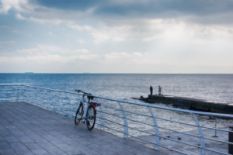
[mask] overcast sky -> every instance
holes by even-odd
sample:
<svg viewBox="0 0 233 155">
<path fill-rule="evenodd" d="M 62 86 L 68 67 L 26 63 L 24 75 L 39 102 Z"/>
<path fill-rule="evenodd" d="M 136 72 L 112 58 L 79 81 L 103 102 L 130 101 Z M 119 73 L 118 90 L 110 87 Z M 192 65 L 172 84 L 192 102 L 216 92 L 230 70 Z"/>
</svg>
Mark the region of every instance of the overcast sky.
<svg viewBox="0 0 233 155">
<path fill-rule="evenodd" d="M 0 72 L 51 72 L 55 73 L 59 72 L 74 73 L 90 72 L 103 73 L 233 73 L 233 0 L 0 0 Z"/>
</svg>

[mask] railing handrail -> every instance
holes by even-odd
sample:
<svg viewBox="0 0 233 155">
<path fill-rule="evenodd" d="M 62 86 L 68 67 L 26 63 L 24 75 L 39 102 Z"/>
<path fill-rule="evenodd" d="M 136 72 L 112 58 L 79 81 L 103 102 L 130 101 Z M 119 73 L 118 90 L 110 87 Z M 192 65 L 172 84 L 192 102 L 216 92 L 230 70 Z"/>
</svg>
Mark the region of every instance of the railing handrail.
<svg viewBox="0 0 233 155">
<path fill-rule="evenodd" d="M 100 99 L 116 102 L 131 104 L 145 107 L 149 107 L 152 108 L 165 110 L 170 111 L 186 113 L 199 115 L 208 116 L 220 117 L 224 118 L 228 118 L 233 119 L 233 115 L 229 114 L 223 114 L 211 112 L 205 112 L 190 110 L 183 109 L 171 107 L 166 107 L 158 105 L 134 102 L 130 101 L 123 100 L 121 99 L 117 99 L 109 98 L 97 95 L 93 95 L 93 93 L 91 93 L 95 98 Z M 6 83 L 0 83 L 0 86 L 23 86 L 31 88 L 47 90 L 49 91 L 53 91 L 58 92 L 71 94 L 76 95 L 81 95 L 75 92 L 61 90 L 57 89 L 53 89 L 39 86 L 33 86 L 28 84 L 22 83 L 10 83 L 4 84 Z"/>
</svg>

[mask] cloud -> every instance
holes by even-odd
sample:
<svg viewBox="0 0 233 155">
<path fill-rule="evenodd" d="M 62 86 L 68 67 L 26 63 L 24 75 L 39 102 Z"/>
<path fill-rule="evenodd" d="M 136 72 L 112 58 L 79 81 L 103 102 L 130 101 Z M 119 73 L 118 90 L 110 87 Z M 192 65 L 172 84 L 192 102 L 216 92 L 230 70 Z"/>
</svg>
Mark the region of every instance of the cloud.
<svg viewBox="0 0 233 155">
<path fill-rule="evenodd" d="M 93 13 L 97 14 L 110 15 L 118 15 L 122 16 L 133 15 L 151 15 L 155 16 L 163 14 L 171 13 L 172 16 L 174 12 L 185 14 L 197 14 L 195 15 L 213 14 L 225 12 L 232 12 L 233 2 L 230 0 L 209 0 L 205 1 L 201 0 L 136 0 L 138 1 L 130 0 L 101 0 L 97 1 L 93 0 L 87 0 L 89 1 L 81 0 L 78 1 L 74 0 L 57 0 L 56 2 L 52 1 L 42 0 L 38 0 L 37 3 L 41 5 L 53 8 L 67 10 L 87 10 L 91 8 L 95 8 L 95 11 Z"/>
<path fill-rule="evenodd" d="M 25 48 L 17 50 L 16 52 L 0 53 L 0 57 L 1 61 L 17 60 L 18 61 L 27 61 L 41 63 L 55 62 L 58 63 L 65 63 L 71 61 L 85 61 L 94 59 L 98 56 L 96 54 L 91 52 L 87 49 L 71 49 L 54 45 L 44 45 L 38 44 L 37 46 L 29 48 Z"/>
<path fill-rule="evenodd" d="M 121 0 L 123 1 L 116 0 L 112 0 L 108 1 L 106 0 L 92 1 L 94 0 L 86 1 L 82 1 L 68 0 L 68 2 L 64 0 L 59 0 L 54 3 L 50 1 L 43 0 L 39 0 L 38 4 L 56 9 L 77 11 L 88 12 L 87 10 L 90 10 L 91 16 L 95 16 L 101 18 L 101 20 L 105 20 L 102 18 L 113 18 L 117 20 L 127 19 L 131 18 L 142 19 L 162 19 L 185 19 L 192 20 L 195 22 L 199 22 L 216 24 L 223 23 L 232 23 L 233 21 L 228 18 L 233 16 L 233 1 L 231 0 L 195 0 L 139 0 L 135 1 L 131 0 Z"/>
<path fill-rule="evenodd" d="M 0 6 L 0 12 L 7 14 L 6 13 L 11 10 L 15 10 L 17 12 L 26 12 L 33 11 L 33 5 L 30 5 L 28 1 L 29 0 L 2 0 Z"/>
<path fill-rule="evenodd" d="M 203 27 L 207 26 L 212 27 L 212 25 L 222 26 L 229 30 L 233 22 L 233 0 L 210 0 L 206 1 L 200 0 L 140 0 L 136 1 L 130 0 L 124 0 L 120 1 L 116 0 L 98 0 L 100 1 L 90 0 L 87 1 L 83 0 L 57 0 L 56 2 L 44 0 L 34 0 L 30 1 L 26 0 L 3 0 L 0 2 L 1 8 L 1 12 L 6 13 L 11 9 L 15 12 L 17 19 L 21 20 L 30 21 L 46 25 L 65 26 L 68 28 L 81 32 L 85 32 L 91 35 L 95 43 L 100 43 L 110 41 L 122 42 L 127 40 L 130 41 L 134 40 L 133 38 L 137 38 L 136 40 L 144 41 L 158 38 L 159 34 L 164 32 L 164 25 L 169 25 L 171 27 L 180 23 L 185 23 L 189 25 L 198 25 L 199 27 Z M 228 28 L 224 26 L 229 25 Z"/>
<path fill-rule="evenodd" d="M 233 20 L 231 20 L 233 16 L 233 0 L 161 0 L 139 0 L 135 1 L 131 0 L 124 0 L 120 1 L 116 0 L 98 0 L 100 1 L 90 0 L 87 1 L 83 0 L 58 0 L 54 1 L 40 0 L 34 0 L 30 1 L 26 0 L 1 0 L 1 12 L 6 13 L 10 10 L 14 10 L 20 19 L 28 19 L 41 22 L 53 22 L 57 24 L 68 22 L 77 24 L 82 25 L 83 22 L 90 25 L 94 23 L 102 22 L 106 23 L 110 23 L 114 20 L 117 20 L 119 22 L 123 22 L 126 20 L 134 20 L 161 19 L 175 19 L 183 21 L 190 21 L 195 23 L 210 24 L 225 24 L 229 23 L 232 24 Z"/>
<path fill-rule="evenodd" d="M 20 44 L 17 39 L 14 43 L 10 42 L 0 42 L 0 64 L 9 63 L 16 65 L 27 63 L 23 66 L 36 66 L 42 70 L 48 65 L 54 64 L 65 65 L 60 69 L 74 71 L 77 69 L 86 71 L 113 72 L 130 72 L 175 72 L 171 69 L 176 69 L 176 72 L 186 72 L 198 70 L 197 68 L 205 68 L 205 72 L 214 67 L 221 69 L 228 65 L 227 71 L 232 72 L 232 56 L 231 52 L 233 48 L 232 44 L 233 38 L 232 18 L 233 14 L 232 4 L 232 0 L 140 0 L 101 0 L 97 1 L 91 0 L 58 0 L 54 1 L 40 0 L 2 0 L 0 3 L 0 9 L 2 14 L 14 14 L 18 22 L 26 25 L 23 32 L 16 23 L 14 29 L 23 33 L 18 35 L 19 40 L 26 44 Z M 15 51 L 11 52 L 2 52 L 12 45 L 17 43 L 21 45 L 14 46 Z M 27 37 L 21 38 L 26 33 Z M 79 40 L 79 44 L 74 40 Z M 12 37 L 13 40 L 18 37 Z M 4 35 L 0 39 L 8 35 Z M 53 67 L 49 68 L 53 71 Z"/>
<path fill-rule="evenodd" d="M 200 38 L 204 35 L 200 33 L 200 29 L 205 29 L 206 25 L 210 29 L 215 29 L 215 26 L 224 28 L 222 29 L 227 32 L 232 30 L 233 18 L 233 1 L 229 0 L 210 0 L 206 1 L 200 0 L 140 0 L 136 1 L 130 0 L 124 0 L 120 1 L 116 0 L 104 0 L 96 1 L 92 0 L 88 1 L 82 0 L 78 1 L 74 0 L 57 0 L 56 2 L 44 0 L 34 0 L 30 1 L 26 0 L 2 0 L 1 4 L 2 12 L 6 14 L 7 12 L 11 10 L 15 12 L 17 19 L 22 20 L 29 21 L 45 25 L 63 26 L 81 33 L 85 33 L 91 37 L 93 42 L 97 44 L 111 43 L 127 42 L 129 47 L 136 46 L 143 43 L 155 41 L 165 34 L 167 29 L 172 29 L 178 27 L 182 23 L 197 30 L 196 34 L 201 34 Z M 207 37 L 211 32 L 209 29 Z"/>
</svg>

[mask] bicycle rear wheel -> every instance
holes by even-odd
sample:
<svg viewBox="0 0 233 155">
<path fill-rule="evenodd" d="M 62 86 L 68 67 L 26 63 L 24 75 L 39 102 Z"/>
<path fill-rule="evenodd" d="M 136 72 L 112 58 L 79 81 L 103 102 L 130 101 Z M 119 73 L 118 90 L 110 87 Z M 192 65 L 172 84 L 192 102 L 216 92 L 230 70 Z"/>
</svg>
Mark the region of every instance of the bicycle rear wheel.
<svg viewBox="0 0 233 155">
<path fill-rule="evenodd" d="M 94 106 L 93 105 L 89 105 L 87 111 L 87 116 L 86 121 L 87 129 L 90 131 L 94 128 L 96 120 L 96 110 Z"/>
<path fill-rule="evenodd" d="M 83 108 L 83 103 L 80 103 L 78 109 L 77 109 L 74 121 L 75 125 L 79 125 L 80 121 L 82 120 L 84 111 Z"/>
</svg>

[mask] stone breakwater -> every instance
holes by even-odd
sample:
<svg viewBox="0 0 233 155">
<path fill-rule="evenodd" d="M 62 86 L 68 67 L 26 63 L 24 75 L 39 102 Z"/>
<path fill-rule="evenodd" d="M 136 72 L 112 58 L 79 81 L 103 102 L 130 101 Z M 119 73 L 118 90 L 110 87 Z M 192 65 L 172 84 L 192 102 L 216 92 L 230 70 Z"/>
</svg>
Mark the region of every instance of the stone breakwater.
<svg viewBox="0 0 233 155">
<path fill-rule="evenodd" d="M 212 102 L 207 101 L 193 98 L 181 97 L 174 96 L 160 95 L 148 95 L 148 97 L 145 97 L 141 96 L 140 98 L 136 98 L 143 101 L 147 103 L 161 103 L 171 105 L 175 107 L 186 109 L 195 110 L 201 111 L 218 113 L 233 114 L 233 104 L 222 103 Z"/>
</svg>

